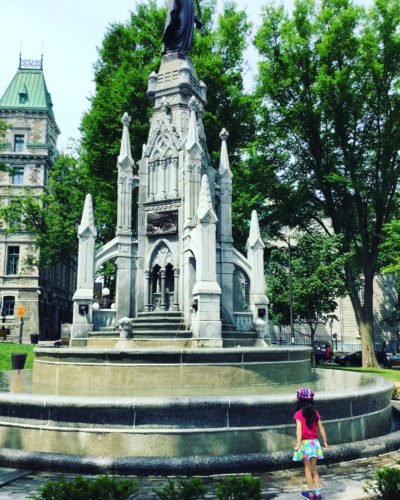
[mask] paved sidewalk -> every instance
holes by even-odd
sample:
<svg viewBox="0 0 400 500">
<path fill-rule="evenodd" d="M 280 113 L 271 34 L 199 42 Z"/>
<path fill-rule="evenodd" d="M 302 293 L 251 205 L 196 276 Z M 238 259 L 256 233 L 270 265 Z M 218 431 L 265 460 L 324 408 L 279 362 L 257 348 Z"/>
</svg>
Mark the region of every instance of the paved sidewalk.
<svg viewBox="0 0 400 500">
<path fill-rule="evenodd" d="M 384 466 L 399 466 L 400 458 L 400 450 L 385 455 L 328 465 L 319 465 L 323 487 L 324 499 L 329 500 L 359 500 L 369 498 L 363 489 L 366 480 L 372 478 L 375 469 Z M 10 499 L 17 500 L 29 499 L 43 484 L 50 480 L 73 478 L 71 474 L 44 472 L 32 472 L 16 469 L 0 468 L 0 500 L 6 500 Z M 303 472 L 301 468 L 277 471 L 258 474 L 263 480 L 263 499 L 292 500 L 301 498 L 299 493 L 303 486 Z M 159 477 L 138 478 L 140 485 L 140 493 L 138 500 L 156 499 L 152 489 L 161 487 L 166 483 L 165 478 Z M 209 492 L 206 498 L 211 499 L 215 498 L 213 484 L 223 476 L 213 476 L 203 478 L 209 487 Z"/>
</svg>

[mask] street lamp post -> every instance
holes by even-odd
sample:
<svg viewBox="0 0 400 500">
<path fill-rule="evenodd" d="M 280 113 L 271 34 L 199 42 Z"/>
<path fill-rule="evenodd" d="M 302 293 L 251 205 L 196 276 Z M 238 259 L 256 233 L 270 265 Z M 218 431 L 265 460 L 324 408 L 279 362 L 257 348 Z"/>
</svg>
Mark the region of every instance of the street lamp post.
<svg viewBox="0 0 400 500">
<path fill-rule="evenodd" d="M 102 290 L 102 294 L 103 300 L 102 308 L 104 309 L 108 308 L 108 298 L 110 294 L 110 290 L 108 288 L 104 287 Z"/>
<path fill-rule="evenodd" d="M 290 322 L 291 344 L 294 345 L 295 343 L 294 322 L 293 319 L 293 304 L 292 283 L 292 279 L 291 256 L 291 235 L 289 231 L 287 234 L 288 256 L 288 275 L 289 297 L 289 304 Z"/>
</svg>

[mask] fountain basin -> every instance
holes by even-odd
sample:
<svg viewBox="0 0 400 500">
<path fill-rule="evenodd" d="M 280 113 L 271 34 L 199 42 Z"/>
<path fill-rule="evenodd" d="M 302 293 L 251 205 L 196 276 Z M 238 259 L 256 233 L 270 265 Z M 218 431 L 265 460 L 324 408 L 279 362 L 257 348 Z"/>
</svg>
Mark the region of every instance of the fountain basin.
<svg viewBox="0 0 400 500">
<path fill-rule="evenodd" d="M 39 349 L 32 373 L 28 371 L 3 373 L 0 382 L 0 446 L 30 452 L 81 455 L 96 457 L 143 457 L 165 461 L 175 458 L 244 456 L 251 454 L 267 454 L 292 449 L 295 436 L 294 414 L 296 388 L 306 385 L 316 390 L 316 402 L 328 434 L 330 444 L 347 443 L 385 435 L 390 433 L 392 384 L 381 378 L 358 373 L 321 369 L 311 369 L 309 359 L 310 350 L 306 348 L 272 349 L 245 349 L 179 350 L 117 351 L 106 349 Z"/>
<path fill-rule="evenodd" d="M 304 384 L 311 379 L 310 357 L 311 349 L 302 347 L 294 347 L 289 349 L 269 348 L 218 348 L 210 349 L 156 348 L 140 349 L 80 348 L 61 349 L 47 348 L 36 348 L 33 372 L 33 382 L 49 385 L 106 390 L 127 389 L 142 390 L 142 395 L 147 395 L 149 390 L 162 389 L 169 391 L 176 388 L 178 396 L 185 388 L 188 394 L 196 395 L 196 390 L 206 391 L 223 396 L 230 389 L 246 388 L 274 383 L 289 383 L 292 379 Z"/>
</svg>

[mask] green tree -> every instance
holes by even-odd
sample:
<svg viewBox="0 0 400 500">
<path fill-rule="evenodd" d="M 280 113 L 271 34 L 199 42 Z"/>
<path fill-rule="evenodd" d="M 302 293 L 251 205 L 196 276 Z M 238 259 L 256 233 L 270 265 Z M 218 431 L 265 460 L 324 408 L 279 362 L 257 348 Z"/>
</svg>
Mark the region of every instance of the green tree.
<svg viewBox="0 0 400 500">
<path fill-rule="evenodd" d="M 70 155 L 63 154 L 59 156 L 49 173 L 48 183 L 40 196 L 34 196 L 30 190 L 26 190 L 23 196 L 16 196 L 11 199 L 11 203 L 0 209 L 0 218 L 6 222 L 8 232 L 26 231 L 33 236 L 35 251 L 28 255 L 26 264 L 32 266 L 47 266 L 63 261 L 76 254 L 78 245 L 77 230 L 81 218 L 86 191 L 84 187 L 86 183 L 77 159 Z"/>
<path fill-rule="evenodd" d="M 291 245 L 291 265 L 293 309 L 295 320 L 309 325 L 311 345 L 314 345 L 316 330 L 319 324 L 326 322 L 334 317 L 334 312 L 337 307 L 337 298 L 347 293 L 345 282 L 344 267 L 347 257 L 342 252 L 342 242 L 340 236 L 329 236 L 315 230 L 300 235 L 296 243 Z M 290 323 L 289 310 L 288 271 L 288 258 L 287 249 L 277 248 L 272 250 L 268 270 L 268 293 L 271 304 L 271 318 L 276 324 L 280 321 L 287 325 Z"/>
<path fill-rule="evenodd" d="M 166 8 L 159 9 L 155 0 L 137 4 L 128 21 L 123 24 L 114 24 L 109 27 L 99 51 L 99 58 L 94 68 L 95 92 L 92 98 L 89 111 L 84 115 L 81 126 L 82 136 L 82 161 L 87 174 L 89 192 L 93 195 L 96 208 L 96 223 L 98 227 L 99 241 L 106 242 L 114 236 L 116 218 L 117 178 L 116 162 L 120 146 L 121 130 L 120 118 L 126 110 L 131 116 L 130 135 L 133 158 L 140 159 L 143 145 L 147 140 L 149 128 L 148 122 L 152 111 L 151 104 L 146 95 L 148 76 L 159 68 L 161 57 L 162 37 L 166 16 Z M 243 91 L 244 60 L 243 55 L 251 27 L 244 12 L 236 9 L 234 2 L 227 2 L 221 15 L 216 14 L 216 0 L 203 0 L 203 25 L 202 33 L 196 32 L 194 46 L 190 55 L 199 78 L 208 85 L 208 102 L 205 112 L 204 119 L 209 149 L 212 154 L 220 149 L 219 133 L 224 125 L 230 130 L 229 148 L 233 160 L 240 158 L 240 150 L 253 135 L 255 128 L 255 123 L 251 96 Z"/>
<path fill-rule="evenodd" d="M 327 231 L 324 219 L 329 218 L 335 235 L 342 235 L 342 252 L 352 257 L 344 265 L 346 281 L 362 340 L 363 366 L 377 366 L 373 342 L 373 281 L 376 274 L 384 224 L 390 221 L 396 207 L 395 195 L 399 180 L 400 106 L 399 86 L 400 66 L 400 39 L 398 31 L 400 19 L 400 2 L 396 0 L 376 0 L 374 6 L 367 11 L 350 0 L 326 0 L 317 4 L 312 0 L 297 0 L 292 17 L 288 16 L 282 7 L 266 6 L 261 27 L 256 37 L 256 45 L 260 53 L 258 95 L 262 102 L 258 142 L 254 146 L 258 159 L 253 170 L 254 188 L 275 201 L 275 211 L 283 218 L 291 219 L 291 226 L 311 220 L 316 221 Z M 259 184 L 258 179 L 262 164 L 266 166 L 271 185 Z M 360 299 L 360 286 L 364 292 L 364 303 Z"/>
</svg>

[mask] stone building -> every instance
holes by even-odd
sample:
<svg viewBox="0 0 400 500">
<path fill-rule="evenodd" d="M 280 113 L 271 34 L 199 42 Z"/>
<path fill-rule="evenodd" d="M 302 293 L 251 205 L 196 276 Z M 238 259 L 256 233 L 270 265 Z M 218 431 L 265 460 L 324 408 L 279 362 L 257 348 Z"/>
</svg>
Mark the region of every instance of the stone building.
<svg viewBox="0 0 400 500">
<path fill-rule="evenodd" d="M 25 194 L 27 190 L 36 197 L 40 196 L 47 181 L 48 173 L 54 162 L 57 153 L 56 144 L 60 131 L 55 120 L 52 101 L 45 82 L 42 61 L 20 60 L 19 68 L 0 100 L 0 120 L 7 123 L 9 127 L 4 138 L 0 138 L 0 162 L 10 168 L 5 172 L 0 172 L 0 196 L 2 205 L 12 204 L 14 198 Z M 34 252 L 32 235 L 24 231 L 12 232 L 3 221 L 0 231 L 0 285 L 1 315 L 7 323 L 15 324 L 20 321 L 16 316 L 17 306 L 25 306 L 24 335 L 28 339 L 30 333 L 39 332 L 42 339 L 57 339 L 60 335 L 60 323 L 71 321 L 72 290 L 74 289 L 76 274 L 73 260 L 68 264 L 59 264 L 49 269 L 38 269 L 27 265 L 26 256 Z"/>
<path fill-rule="evenodd" d="M 207 339 L 209 345 L 220 345 L 225 335 L 255 337 L 255 327 L 261 337 L 267 333 L 267 301 L 265 287 L 263 254 L 264 248 L 255 211 L 252 217 L 247 256 L 243 255 L 233 247 L 231 206 L 232 198 L 232 179 L 227 146 L 228 134 L 225 129 L 221 133 L 221 153 L 218 170 L 213 166 L 207 148 L 203 120 L 207 89 L 205 84 L 198 79 L 190 59 L 178 57 L 177 52 L 163 56 L 159 72 L 149 75 L 147 94 L 154 105 L 148 140 L 143 147 L 142 158 L 136 162 L 132 159 L 129 138 L 129 115 L 122 117 L 123 129 L 120 154 L 118 158 L 118 188 L 116 237 L 100 249 L 95 249 L 96 228 L 91 199 L 88 194 L 79 231 L 78 284 L 74 299 L 73 341 L 83 343 L 92 336 L 115 336 L 114 326 L 121 318 L 133 318 L 133 337 L 161 337 L 176 341 L 180 338 Z M 116 259 L 117 272 L 115 310 L 102 310 L 94 300 L 94 274 L 107 260 Z"/>
</svg>

